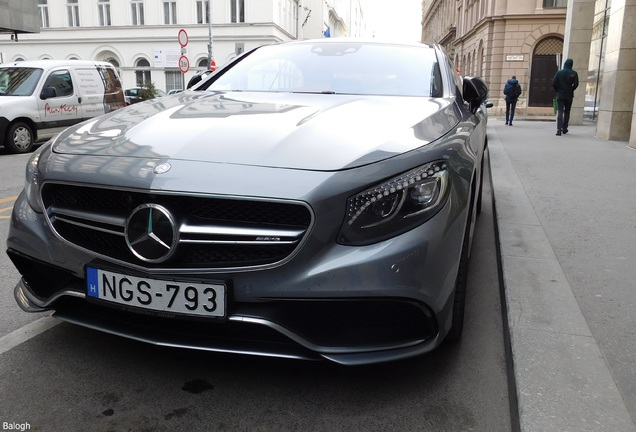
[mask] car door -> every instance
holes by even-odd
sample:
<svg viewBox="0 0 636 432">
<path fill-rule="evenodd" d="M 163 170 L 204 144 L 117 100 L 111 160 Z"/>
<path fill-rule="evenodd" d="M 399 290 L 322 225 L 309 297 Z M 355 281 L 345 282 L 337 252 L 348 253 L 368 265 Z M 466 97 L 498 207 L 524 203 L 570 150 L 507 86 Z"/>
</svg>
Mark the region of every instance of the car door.
<svg viewBox="0 0 636 432">
<path fill-rule="evenodd" d="M 76 93 L 78 96 L 79 107 L 82 119 L 87 119 L 101 115 L 105 113 L 104 104 L 104 96 L 106 92 L 104 82 L 100 73 L 95 66 L 82 66 L 73 68 L 72 73 L 74 76 L 76 84 Z"/>
<path fill-rule="evenodd" d="M 57 69 L 49 72 L 44 81 L 38 97 L 38 112 L 39 116 L 38 129 L 39 129 L 38 136 L 41 140 L 49 138 L 68 127 L 79 122 L 81 118 L 81 112 L 75 86 L 70 69 Z"/>
</svg>

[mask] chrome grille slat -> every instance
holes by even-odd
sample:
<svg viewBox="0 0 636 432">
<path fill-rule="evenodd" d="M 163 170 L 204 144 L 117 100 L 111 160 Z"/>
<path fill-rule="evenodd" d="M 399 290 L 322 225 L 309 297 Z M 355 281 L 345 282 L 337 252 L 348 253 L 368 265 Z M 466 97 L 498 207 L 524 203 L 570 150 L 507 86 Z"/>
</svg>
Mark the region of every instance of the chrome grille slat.
<svg viewBox="0 0 636 432">
<path fill-rule="evenodd" d="M 313 222 L 313 214 L 306 204 L 298 202 L 263 200 L 238 197 L 225 197 L 97 188 L 88 186 L 48 182 L 42 186 L 42 196 L 49 224 L 60 238 L 69 243 L 107 258 L 144 268 L 205 269 L 215 270 L 259 267 L 277 265 L 291 257 L 302 243 Z M 178 240 L 176 254 L 160 265 L 142 261 L 131 252 L 126 244 L 125 234 L 127 221 L 135 207 L 147 203 L 157 204 L 169 210 L 175 218 Z"/>
<path fill-rule="evenodd" d="M 114 230 L 110 230 L 96 225 L 88 223 L 83 223 L 73 219 L 66 218 L 63 216 L 55 215 L 55 221 L 63 222 L 80 227 L 91 229 L 115 235 L 124 236 L 123 227 L 121 231 Z M 89 222 L 95 222 L 90 220 L 86 220 Z"/>
</svg>

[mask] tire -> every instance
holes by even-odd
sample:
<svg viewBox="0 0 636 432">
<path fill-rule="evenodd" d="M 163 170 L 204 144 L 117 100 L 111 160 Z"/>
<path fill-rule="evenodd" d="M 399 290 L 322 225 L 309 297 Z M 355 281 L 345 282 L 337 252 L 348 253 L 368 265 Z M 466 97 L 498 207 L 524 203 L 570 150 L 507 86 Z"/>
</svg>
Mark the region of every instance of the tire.
<svg viewBox="0 0 636 432">
<path fill-rule="evenodd" d="M 448 342 L 454 342 L 460 339 L 463 331 L 467 280 L 469 256 L 468 251 L 469 242 L 468 241 L 468 237 L 469 227 L 467 227 L 465 237 L 462 248 L 458 272 L 456 279 L 452 313 L 452 325 L 445 339 Z"/>
<path fill-rule="evenodd" d="M 476 211 L 476 215 L 480 215 L 482 210 L 482 206 L 483 184 L 483 179 L 485 152 L 482 158 L 480 176 L 480 184 L 477 199 L 475 211 Z"/>
<path fill-rule="evenodd" d="M 34 143 L 34 136 L 33 131 L 28 124 L 21 122 L 17 122 L 12 124 L 7 131 L 5 142 L 5 149 L 10 153 L 26 153 L 32 151 Z"/>
<path fill-rule="evenodd" d="M 469 213 L 465 230 L 460 257 L 458 272 L 455 283 L 455 289 L 452 313 L 452 325 L 444 341 L 451 342 L 459 341 L 463 332 L 464 322 L 465 302 L 470 251 L 470 236 L 472 220 L 472 209 Z"/>
</svg>

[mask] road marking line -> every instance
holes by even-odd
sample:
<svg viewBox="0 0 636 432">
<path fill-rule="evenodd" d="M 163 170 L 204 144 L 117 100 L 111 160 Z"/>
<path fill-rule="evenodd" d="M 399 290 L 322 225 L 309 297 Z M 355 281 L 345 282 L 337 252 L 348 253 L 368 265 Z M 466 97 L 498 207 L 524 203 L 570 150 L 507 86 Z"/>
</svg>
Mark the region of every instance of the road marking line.
<svg viewBox="0 0 636 432">
<path fill-rule="evenodd" d="M 51 316 L 45 316 L 10 333 L 0 338 L 0 355 L 10 350 L 36 336 L 59 324 L 61 322 Z"/>
<path fill-rule="evenodd" d="M 0 203 L 11 202 L 16 200 L 18 196 L 9 196 L 11 197 L 1 198 L 0 199 Z"/>
</svg>

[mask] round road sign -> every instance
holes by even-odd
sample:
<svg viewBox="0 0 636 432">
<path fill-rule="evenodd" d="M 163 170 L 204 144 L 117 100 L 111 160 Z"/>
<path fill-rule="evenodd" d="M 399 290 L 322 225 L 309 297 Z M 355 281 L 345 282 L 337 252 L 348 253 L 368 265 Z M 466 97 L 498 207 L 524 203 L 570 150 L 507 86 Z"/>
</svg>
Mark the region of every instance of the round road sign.
<svg viewBox="0 0 636 432">
<path fill-rule="evenodd" d="M 189 59 L 184 55 L 182 55 L 179 60 L 179 68 L 182 73 L 187 73 L 189 70 L 190 65 L 189 63 Z"/>
<path fill-rule="evenodd" d="M 188 44 L 188 37 L 187 33 L 184 29 L 180 29 L 178 33 L 178 41 L 181 46 L 184 47 Z"/>
</svg>

